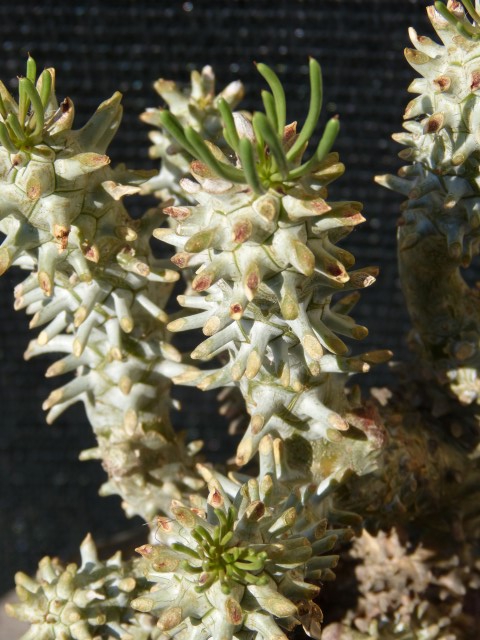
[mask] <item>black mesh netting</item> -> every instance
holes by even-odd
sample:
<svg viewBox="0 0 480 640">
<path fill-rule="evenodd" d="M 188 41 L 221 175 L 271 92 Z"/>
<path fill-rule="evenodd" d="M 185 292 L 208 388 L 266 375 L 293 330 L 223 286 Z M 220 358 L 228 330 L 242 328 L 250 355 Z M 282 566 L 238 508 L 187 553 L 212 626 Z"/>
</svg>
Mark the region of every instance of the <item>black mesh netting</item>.
<svg viewBox="0 0 480 640">
<path fill-rule="evenodd" d="M 27 51 L 35 57 L 39 66 L 54 66 L 57 70 L 57 92 L 60 98 L 67 95 L 75 102 L 79 127 L 102 101 L 119 88 L 124 94 L 124 118 L 120 133 L 110 148 L 113 162 L 125 161 L 129 167 L 149 167 L 147 129 L 137 117 L 148 106 L 157 106 L 160 101 L 151 87 L 157 77 L 187 80 L 190 70 L 212 64 L 221 87 L 233 79 L 241 78 L 247 87 L 246 108 L 255 108 L 261 80 L 252 61 L 263 61 L 274 67 L 285 83 L 291 119 L 303 119 L 308 103 L 308 55 L 316 57 L 322 63 L 326 96 L 324 118 L 339 112 L 343 129 L 336 145 L 348 169 L 332 194 L 338 199 L 363 200 L 368 222 L 352 234 L 347 245 L 356 254 L 358 265 L 376 264 L 382 268 L 377 285 L 366 291 L 355 315 L 359 323 L 369 326 L 370 334 L 362 348 L 391 348 L 399 358 L 405 354 L 404 335 L 409 325 L 398 286 L 395 256 L 395 226 L 400 198 L 373 185 L 374 174 L 394 171 L 399 165 L 396 147 L 389 134 L 400 129 L 403 110 L 408 98 L 405 90 L 414 74 L 403 59 L 402 49 L 408 45 L 407 27 L 412 24 L 422 33 L 431 33 L 425 15 L 425 1 L 393 0 L 257 0 L 177 2 L 134 0 L 68 2 L 4 0 L 0 5 L 0 76 L 12 90 L 24 69 Z M 32 571 L 43 554 L 57 554 L 71 558 L 87 530 L 102 540 L 133 525 L 125 520 L 117 499 L 96 496 L 104 475 L 98 462 L 79 463 L 78 451 L 93 445 L 93 438 L 81 407 L 69 411 L 52 427 L 46 427 L 40 405 L 53 386 L 42 376 L 47 365 L 40 359 L 25 363 L 21 356 L 30 338 L 24 313 L 14 314 L 12 310 L 12 286 L 21 277 L 13 271 L 1 278 L 0 395 L 2 418 L 0 444 L 0 590 L 10 589 L 14 570 Z M 209 457 L 224 456 L 229 449 L 223 423 L 215 414 L 214 396 L 195 395 L 193 403 L 182 393 L 184 411 L 176 419 L 179 426 L 187 429 L 191 438 L 203 437 Z M 388 376 L 385 367 L 369 376 L 368 383 L 381 385 Z"/>
</svg>

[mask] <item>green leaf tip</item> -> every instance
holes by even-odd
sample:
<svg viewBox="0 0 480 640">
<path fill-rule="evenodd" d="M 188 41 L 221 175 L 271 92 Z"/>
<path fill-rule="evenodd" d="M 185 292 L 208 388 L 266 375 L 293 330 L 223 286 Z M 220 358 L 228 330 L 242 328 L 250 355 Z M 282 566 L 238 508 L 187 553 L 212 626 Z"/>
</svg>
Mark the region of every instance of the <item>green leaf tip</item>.
<svg viewBox="0 0 480 640">
<path fill-rule="evenodd" d="M 278 127 L 277 112 L 276 114 L 275 102 L 273 96 L 269 91 L 263 90 L 261 93 L 262 100 L 264 107 L 266 116 L 272 125 L 276 131 Z"/>
<path fill-rule="evenodd" d="M 35 83 L 36 79 L 36 63 L 34 59 L 32 58 L 30 54 L 28 54 L 27 64 L 26 69 L 26 77 L 33 83 Z"/>
<path fill-rule="evenodd" d="M 264 78 L 267 82 L 272 92 L 275 105 L 277 120 L 277 131 L 279 135 L 283 135 L 284 128 L 286 123 L 286 102 L 284 90 L 279 78 L 271 68 L 262 63 L 258 63 L 256 67 L 258 71 Z"/>
<path fill-rule="evenodd" d="M 35 125 L 32 134 L 33 138 L 36 139 L 41 135 L 44 124 L 44 107 L 40 96 L 32 81 L 28 77 L 20 78 L 19 85 L 19 91 L 23 91 L 31 104 L 35 120 Z M 19 123 L 23 123 L 21 119 Z"/>
<path fill-rule="evenodd" d="M 193 148 L 188 142 L 182 125 L 176 116 L 167 110 L 162 110 L 158 116 L 160 124 L 168 131 L 178 144 L 182 147 L 192 156 L 196 156 L 195 150 Z"/>
<path fill-rule="evenodd" d="M 0 130 L 0 143 L 11 153 L 16 153 L 23 150 L 27 150 L 41 143 L 45 121 L 45 111 L 52 96 L 52 76 L 50 70 L 44 70 L 37 81 L 37 66 L 35 60 L 29 54 L 26 65 L 26 75 L 18 79 L 18 106 L 2 84 L 2 94 L 0 98 L 0 115 L 2 119 Z"/>
<path fill-rule="evenodd" d="M 320 116 L 322 104 L 323 92 L 322 77 L 320 65 L 314 58 L 310 58 L 309 64 L 310 82 L 310 88 L 311 92 L 309 110 L 304 124 L 295 143 L 287 154 L 289 160 L 294 159 L 308 142 L 316 127 Z"/>
<path fill-rule="evenodd" d="M 223 97 L 218 102 L 218 107 L 223 120 L 224 126 L 223 132 L 225 139 L 229 145 L 232 149 L 237 150 L 239 143 L 239 138 L 238 133 L 236 129 L 234 120 L 232 112 L 229 105 Z"/>
<path fill-rule="evenodd" d="M 39 78 L 40 92 L 40 97 L 43 107 L 46 108 L 49 102 L 52 92 L 52 77 L 51 72 L 46 68 L 42 73 Z"/>
</svg>

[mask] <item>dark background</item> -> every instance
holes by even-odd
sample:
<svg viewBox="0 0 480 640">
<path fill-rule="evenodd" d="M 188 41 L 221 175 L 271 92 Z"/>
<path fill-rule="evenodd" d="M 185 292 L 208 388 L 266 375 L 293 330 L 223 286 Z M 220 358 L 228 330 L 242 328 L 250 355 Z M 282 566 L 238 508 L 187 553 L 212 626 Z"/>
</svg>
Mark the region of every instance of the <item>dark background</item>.
<svg viewBox="0 0 480 640">
<path fill-rule="evenodd" d="M 323 122 L 337 112 L 343 125 L 336 147 L 348 169 L 332 191 L 332 198 L 363 200 L 368 221 L 352 234 L 345 245 L 356 254 L 358 266 L 379 265 L 382 271 L 376 286 L 366 291 L 354 317 L 370 328 L 370 337 L 355 349 L 391 348 L 398 360 L 406 356 L 404 336 L 409 326 L 399 290 L 395 256 L 395 225 L 400 197 L 373 184 L 374 174 L 394 171 L 402 164 L 396 155 L 400 148 L 390 140 L 391 133 L 400 130 L 403 110 L 409 99 L 406 88 L 415 75 L 403 59 L 402 49 L 408 45 L 407 27 L 412 24 L 422 34 L 433 35 L 425 16 L 425 0 L 256 0 L 174 2 L 133 0 L 78 2 L 27 2 L 4 0 L 0 6 L 0 78 L 14 91 L 17 76 L 24 73 L 27 51 L 36 58 L 39 69 L 50 65 L 57 68 L 57 97 L 69 96 L 76 105 L 76 126 L 80 128 L 99 103 L 118 89 L 124 92 L 125 113 L 121 131 L 109 150 L 113 163 L 124 161 L 130 168 L 149 168 L 147 129 L 137 118 L 146 107 L 161 104 L 151 85 L 159 77 L 188 81 L 189 71 L 209 63 L 215 68 L 219 89 L 237 77 L 246 84 L 245 108 L 252 109 L 259 105 L 259 90 L 263 85 L 252 61 L 264 61 L 278 71 L 286 88 L 290 119 L 303 120 L 308 104 L 308 55 L 316 57 L 323 66 L 325 94 Z M 12 587 L 14 570 L 33 571 L 44 554 L 73 558 L 81 540 L 89 530 L 99 540 L 110 540 L 113 534 L 140 525 L 125 520 L 117 498 L 99 498 L 96 493 L 104 475 L 98 462 L 77 462 L 78 452 L 95 444 L 81 407 L 73 408 L 50 427 L 45 424 L 40 405 L 54 385 L 43 377 L 46 361 L 39 359 L 25 363 L 21 358 L 30 338 L 25 314 L 12 312 L 12 287 L 22 276 L 13 270 L 0 279 L 0 593 Z M 195 394 L 176 418 L 177 424 L 188 430 L 189 438 L 204 437 L 209 458 L 226 456 L 225 423 L 215 417 L 214 397 Z M 386 366 L 365 377 L 366 384 L 381 385 L 389 378 Z"/>
</svg>

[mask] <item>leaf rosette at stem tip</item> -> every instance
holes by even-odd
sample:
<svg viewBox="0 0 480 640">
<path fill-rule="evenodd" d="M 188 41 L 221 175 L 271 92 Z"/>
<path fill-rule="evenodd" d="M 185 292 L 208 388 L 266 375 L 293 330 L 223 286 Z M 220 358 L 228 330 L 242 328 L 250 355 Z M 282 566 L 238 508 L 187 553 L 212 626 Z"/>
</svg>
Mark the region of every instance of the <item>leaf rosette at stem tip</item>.
<svg viewBox="0 0 480 640">
<path fill-rule="evenodd" d="M 0 177 L 2 185 L 2 198 L 0 202 L 0 230 L 7 236 L 0 248 L 0 273 L 4 272 L 14 262 L 22 259 L 22 253 L 38 250 L 38 282 L 46 295 L 52 295 L 54 275 L 57 266 L 68 265 L 80 278 L 91 280 L 88 264 L 100 258 L 89 240 L 95 220 L 81 213 L 92 182 L 100 182 L 99 177 L 108 180 L 103 171 L 110 161 L 105 152 L 119 125 L 122 113 L 120 104 L 121 94 L 117 93 L 101 105 L 83 129 L 72 131 L 74 112 L 73 102 L 68 98 L 58 105 L 54 91 L 54 69 L 45 69 L 36 82 L 36 64 L 30 56 L 27 63 L 27 75 L 19 80 L 19 96 L 18 104 L 0 82 Z M 139 191 L 138 186 L 123 187 L 118 196 Z"/>
<path fill-rule="evenodd" d="M 19 97 L 18 104 L 11 96 L 2 82 L 0 86 L 0 114 L 2 119 L 0 123 L 0 139 L 2 146 L 12 154 L 12 165 L 17 166 L 24 162 L 25 158 L 18 154 L 23 153 L 27 156 L 35 150 L 44 140 L 44 128 L 48 129 L 51 124 L 50 119 L 54 110 L 55 100 L 53 91 L 54 75 L 53 69 L 45 69 L 37 79 L 37 72 L 35 60 L 29 55 L 27 62 L 26 77 L 19 77 Z M 41 149 L 40 153 L 47 150 Z"/>
<path fill-rule="evenodd" d="M 132 602 L 133 608 L 156 616 L 164 638 L 201 638 L 208 639 L 248 637 L 266 640 L 287 638 L 286 633 L 301 624 L 310 637 L 320 638 L 322 617 L 321 609 L 313 602 L 320 592 L 319 583 L 331 579 L 338 557 L 330 553 L 337 543 L 350 540 L 354 533 L 349 527 L 328 529 L 325 518 L 308 506 L 308 490 L 295 490 L 278 477 L 284 460 L 280 441 L 267 437 L 262 441 L 259 478 L 227 477 L 200 465 L 199 470 L 209 487 L 208 499 L 193 495 L 189 506 L 176 501 L 172 504 L 172 518 L 159 517 L 156 542 L 136 549 L 148 562 L 147 578 L 154 586 Z"/>
<path fill-rule="evenodd" d="M 314 132 L 321 112 L 322 94 L 321 68 L 315 60 L 310 59 L 311 100 L 308 114 L 300 133 L 296 135 L 296 123 L 286 126 L 286 107 L 285 92 L 276 74 L 266 64 L 258 64 L 257 69 L 269 85 L 270 91 L 263 91 L 262 96 L 265 112 L 256 112 L 253 116 L 244 112 L 232 113 L 230 103 L 223 97 L 217 101 L 223 125 L 223 137 L 226 144 L 226 156 L 207 138 L 208 142 L 190 125 L 185 126 L 173 111 L 163 110 L 158 115 L 158 122 L 191 157 L 200 160 L 212 170 L 215 176 L 226 181 L 243 185 L 247 183 L 254 192 L 261 194 L 272 188 L 281 192 L 292 187 L 301 177 L 313 175 L 329 152 L 339 130 L 338 116 L 330 119 L 316 149 L 307 162 L 300 162 L 310 139 Z"/>
</svg>

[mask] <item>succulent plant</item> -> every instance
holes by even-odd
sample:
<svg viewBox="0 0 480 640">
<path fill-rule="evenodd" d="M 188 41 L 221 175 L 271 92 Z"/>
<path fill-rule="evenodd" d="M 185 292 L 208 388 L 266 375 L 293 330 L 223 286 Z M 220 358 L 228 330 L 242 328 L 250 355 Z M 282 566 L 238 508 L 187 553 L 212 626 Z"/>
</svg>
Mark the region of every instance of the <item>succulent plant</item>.
<svg viewBox="0 0 480 640">
<path fill-rule="evenodd" d="M 30 272 L 15 291 L 15 307 L 32 316 L 30 326 L 42 329 L 25 355 L 62 354 L 47 370 L 48 378 L 73 372 L 74 378 L 53 391 L 44 403 L 49 423 L 76 401 L 83 401 L 98 443 L 80 457 L 101 459 L 109 477 L 100 492 L 121 495 L 127 515 L 141 515 L 152 526 L 149 542 L 136 549 L 142 557 L 123 562 L 119 555 L 100 562 L 90 536 L 81 544 L 81 567 L 45 557 L 35 580 L 17 574 L 18 603 L 8 607 L 9 614 L 33 624 L 23 639 L 128 640 L 290 640 L 299 633 L 325 640 L 473 640 L 475 624 L 468 600 L 480 586 L 478 489 L 480 482 L 478 431 L 478 292 L 466 284 L 460 272 L 478 252 L 480 228 L 478 119 L 480 6 L 452 1 L 428 10 L 443 45 L 410 32 L 415 49 L 407 50 L 407 60 L 422 75 L 409 88 L 420 95 L 407 106 L 402 158 L 412 163 L 379 182 L 406 195 L 399 227 L 401 277 L 415 327 L 416 371 L 394 391 L 372 389 L 373 399 L 363 400 L 358 387 L 346 387 L 347 378 L 389 358 L 387 350 L 353 355 L 347 342 L 364 338 L 368 331 L 350 316 L 362 289 L 375 282 L 376 267 L 354 268 L 355 257 L 338 245 L 364 219 L 360 202 L 329 200 L 328 188 L 345 170 L 332 148 L 340 126 L 337 115 L 328 121 L 317 147 L 308 151 L 321 114 L 322 78 L 318 62 L 309 60 L 311 101 L 303 127 L 286 121 L 286 95 L 277 75 L 264 63 L 256 66 L 269 88 L 262 92 L 263 112 L 235 111 L 244 89 L 237 81 L 216 96 L 212 69 L 193 72 L 189 90 L 161 79 L 155 87 L 169 108 L 147 110 L 142 119 L 155 126 L 151 156 L 163 160 L 159 175 L 110 168 L 107 148 L 121 120 L 120 93 L 103 103 L 83 129 L 73 130 L 73 103 L 55 101 L 53 69 L 38 74 L 30 57 L 25 78 L 20 78 L 18 104 L 0 82 L 0 231 L 6 236 L 0 247 L 0 273 L 15 265 Z M 235 460 L 220 470 L 199 461 L 200 442 L 186 443 L 170 424 L 170 383 L 222 389 L 220 411 L 232 421 L 231 432 L 244 431 Z M 340 553 L 354 561 L 358 598 L 322 630 L 322 585 L 332 578 Z M 139 219 L 131 219 L 123 204 L 123 196 L 154 191 L 162 202 Z M 188 356 L 170 344 L 170 333 L 201 329 L 205 337 Z M 170 319 L 164 310 L 179 271 L 193 275 L 178 300 L 182 310 Z M 171 261 L 156 258 L 150 246 L 152 235 L 175 248 Z M 340 591 L 353 582 L 341 569 Z M 368 529 L 358 541 L 345 545 L 363 526 Z"/>
<path fill-rule="evenodd" d="M 166 110 L 157 116 L 164 128 L 195 159 L 191 164 L 192 179 L 182 179 L 181 188 L 199 204 L 166 207 L 165 212 L 174 219 L 173 228 L 158 228 L 153 235 L 177 248 L 172 260 L 179 268 L 192 267 L 197 270 L 191 286 L 193 293 L 178 297 L 181 305 L 201 312 L 177 318 L 167 326 L 172 332 L 200 328 L 207 337 L 191 354 L 193 359 L 208 360 L 226 351 L 229 362 L 217 370 L 198 373 L 188 371 L 175 377 L 177 383 L 196 384 L 203 389 L 235 384 L 241 389 L 251 420 L 237 453 L 237 464 L 246 464 L 254 455 L 263 436 L 268 433 L 285 439 L 298 436 L 311 440 L 340 437 L 338 433 L 349 428 L 342 416 L 348 405 L 343 391 L 347 374 L 368 370 L 371 363 L 389 358 L 385 351 L 353 357 L 339 335 L 361 340 L 368 332 L 347 315 L 359 298 L 355 290 L 373 284 L 377 270 L 370 268 L 350 271 L 355 257 L 335 245 L 363 220 L 359 202 L 327 202 L 327 186 L 345 171 L 336 153 L 329 153 L 339 128 L 338 117 L 331 118 L 317 147 L 308 160 L 302 159 L 321 112 L 322 84 L 319 64 L 313 58 L 310 62 L 311 101 L 304 127 L 297 134 L 296 123 L 286 125 L 285 95 L 278 77 L 264 64 L 256 66 L 272 90 L 261 92 L 266 113 L 233 112 L 225 99 L 217 101 L 223 124 L 223 142 L 216 144 Z M 332 295 L 339 293 L 347 293 L 333 305 Z"/>
<path fill-rule="evenodd" d="M 54 92 L 54 71 L 44 70 L 35 85 L 36 65 L 29 57 L 26 77 L 19 80 L 19 104 L 0 84 L 0 166 L 2 197 L 0 208 L 0 229 L 6 236 L 0 248 L 1 272 L 13 264 L 32 271 L 17 288 L 15 307 L 32 315 L 31 327 L 44 327 L 28 350 L 27 357 L 45 353 L 66 353 L 65 357 L 48 368 L 48 377 L 76 371 L 76 377 L 51 393 L 44 404 L 50 423 L 75 401 L 82 400 L 98 439 L 98 448 L 82 455 L 102 458 L 109 477 L 103 493 L 120 493 L 129 516 L 138 513 L 148 520 L 170 503 L 174 493 L 181 498 L 183 487 L 198 488 L 201 480 L 195 476 L 191 455 L 199 446 L 187 450 L 170 425 L 169 378 L 185 370 L 179 353 L 168 343 L 163 307 L 178 275 L 153 256 L 148 241 L 161 213 L 153 209 L 140 220 L 132 220 L 121 203 L 123 196 L 138 192 L 148 173 L 131 172 L 121 166 L 112 171 L 105 151 L 121 120 L 120 93 L 101 105 L 89 122 L 79 131 L 72 130 L 74 108 L 69 98 L 58 105 Z"/>
<path fill-rule="evenodd" d="M 427 9 L 428 17 L 443 44 L 438 44 L 410 29 L 410 37 L 415 48 L 406 49 L 406 59 L 420 75 L 409 87 L 409 91 L 420 94 L 409 103 L 405 112 L 405 133 L 395 134 L 394 139 L 407 147 L 398 155 L 411 163 L 399 169 L 399 176 L 381 176 L 376 180 L 406 196 L 399 224 L 399 262 L 403 289 L 416 332 L 412 342 L 423 354 L 431 369 L 430 375 L 449 388 L 462 404 L 477 403 L 479 396 L 478 291 L 467 284 L 461 272 L 461 267 L 467 267 L 478 253 L 480 228 L 480 209 L 478 171 L 480 156 L 477 134 L 480 106 L 479 28 L 469 20 L 466 9 L 474 21 L 478 21 L 478 14 L 471 2 L 449 1 L 446 6 L 439 1 Z"/>
<path fill-rule="evenodd" d="M 208 499 L 194 498 L 189 506 L 176 501 L 171 506 L 172 518 L 159 517 L 156 536 L 159 543 L 145 545 L 137 549 L 149 564 L 147 579 L 155 584 L 150 591 L 140 596 L 131 603 L 135 609 L 156 615 L 163 638 L 257 638 L 261 639 L 286 638 L 285 633 L 301 623 L 309 637 L 320 638 L 321 610 L 313 601 L 320 591 L 319 582 L 330 579 L 338 557 L 330 553 L 335 544 L 350 539 L 354 533 L 349 527 L 326 529 L 325 508 L 320 498 L 310 501 L 308 488 L 293 490 L 291 484 L 281 481 L 282 472 L 288 477 L 288 468 L 281 441 L 265 436 L 260 445 L 260 468 L 258 478 L 250 478 L 244 482 L 226 477 L 206 467 L 199 469 L 209 486 Z"/>
<path fill-rule="evenodd" d="M 128 606 L 129 601 L 146 586 L 139 560 L 127 562 L 122 561 L 121 554 L 117 553 L 106 561 L 99 561 L 97 551 L 92 538 L 89 534 L 80 545 L 81 563 L 78 567 L 74 562 L 64 567 L 57 558 L 44 557 L 40 562 L 36 578 L 31 578 L 20 571 L 16 576 L 16 590 L 20 602 L 6 605 L 7 613 L 23 621 L 31 623 L 30 629 L 22 636 L 22 640 L 113 640 L 117 638 L 132 640 L 154 640 L 160 636 L 152 617 L 132 611 Z"/>
</svg>

